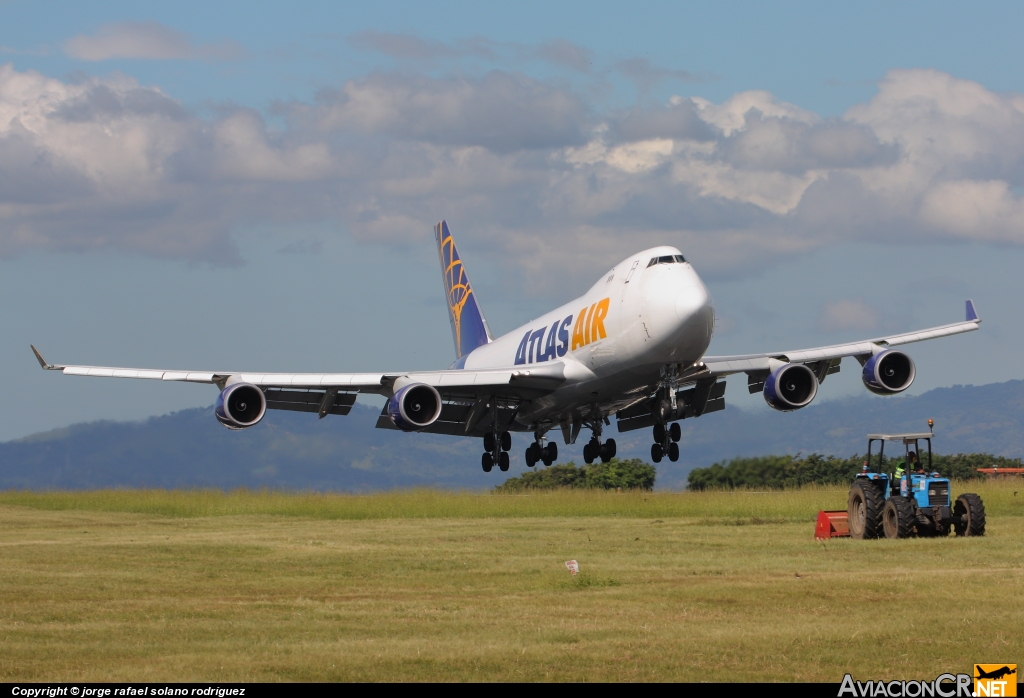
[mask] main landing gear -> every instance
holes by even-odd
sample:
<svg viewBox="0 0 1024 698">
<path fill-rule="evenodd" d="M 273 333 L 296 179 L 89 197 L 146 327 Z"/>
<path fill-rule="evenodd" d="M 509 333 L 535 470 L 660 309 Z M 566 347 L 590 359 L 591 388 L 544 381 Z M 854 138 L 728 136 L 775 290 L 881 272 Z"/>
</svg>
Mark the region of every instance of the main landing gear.
<svg viewBox="0 0 1024 698">
<path fill-rule="evenodd" d="M 616 454 L 616 444 L 614 439 L 609 439 L 602 442 L 601 435 L 601 422 L 597 421 L 589 426 L 593 433 L 591 440 L 584 446 L 583 453 L 583 457 L 586 464 L 592 464 L 595 460 L 599 459 L 604 463 L 609 462 Z"/>
<path fill-rule="evenodd" d="M 655 443 L 651 446 L 651 458 L 654 463 L 659 463 L 666 454 L 671 462 L 678 462 L 679 454 L 678 442 L 681 438 L 681 428 L 677 422 L 673 422 L 667 430 L 663 424 L 656 424 L 653 429 L 653 435 Z"/>
<path fill-rule="evenodd" d="M 545 445 L 541 445 L 544 439 L 539 433 L 535 433 L 535 440 L 526 450 L 525 457 L 526 465 L 531 468 L 535 466 L 538 461 L 543 462 L 545 466 L 549 466 L 557 459 L 558 453 L 557 445 L 553 440 Z"/>
<path fill-rule="evenodd" d="M 485 451 L 482 456 L 481 464 L 484 472 L 490 472 L 496 463 L 502 472 L 508 471 L 510 462 L 508 452 L 511 448 L 511 435 L 508 431 L 497 434 L 489 431 L 484 437 L 484 447 Z"/>
</svg>

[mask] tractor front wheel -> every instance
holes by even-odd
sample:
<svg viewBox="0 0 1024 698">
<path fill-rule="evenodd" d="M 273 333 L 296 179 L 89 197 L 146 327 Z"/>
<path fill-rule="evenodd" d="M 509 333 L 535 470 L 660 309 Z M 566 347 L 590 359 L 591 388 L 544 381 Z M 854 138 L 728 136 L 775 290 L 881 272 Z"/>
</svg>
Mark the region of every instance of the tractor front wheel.
<svg viewBox="0 0 1024 698">
<path fill-rule="evenodd" d="M 884 499 L 880 490 L 877 486 L 867 479 L 858 479 L 852 484 L 848 498 L 848 524 L 851 537 L 855 539 L 871 539 L 879 537 L 881 530 L 881 518 Z"/>
<path fill-rule="evenodd" d="M 954 527 L 957 536 L 981 536 L 985 535 L 986 518 L 984 506 L 981 497 L 976 494 L 968 493 L 959 495 L 954 505 Z"/>
<path fill-rule="evenodd" d="M 886 503 L 883 510 L 883 526 L 885 537 L 890 539 L 911 537 L 915 531 L 915 520 L 914 509 L 908 497 L 892 496 Z"/>
</svg>

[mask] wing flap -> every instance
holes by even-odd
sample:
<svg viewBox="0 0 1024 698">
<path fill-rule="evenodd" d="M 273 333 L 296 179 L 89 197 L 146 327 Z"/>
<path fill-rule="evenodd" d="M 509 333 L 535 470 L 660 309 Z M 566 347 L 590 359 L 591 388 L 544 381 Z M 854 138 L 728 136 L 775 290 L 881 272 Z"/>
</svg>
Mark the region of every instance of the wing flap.
<svg viewBox="0 0 1024 698">
<path fill-rule="evenodd" d="M 467 431 L 466 424 L 473 406 L 461 403 L 445 403 L 442 407 L 441 414 L 436 422 L 419 431 L 426 433 L 441 434 L 455 436 L 483 436 L 485 432 L 489 431 L 494 417 L 493 412 L 489 409 L 486 415 Z M 499 403 L 497 411 L 499 430 L 504 430 L 509 427 L 515 415 L 517 408 L 511 405 Z M 386 404 L 378 417 L 376 428 L 394 430 L 398 429 L 389 418 Z"/>
<path fill-rule="evenodd" d="M 266 389 L 265 394 L 268 409 L 319 413 L 323 404 L 327 390 L 300 390 Z M 338 392 L 324 414 L 348 415 L 356 400 L 356 394 Z"/>
</svg>

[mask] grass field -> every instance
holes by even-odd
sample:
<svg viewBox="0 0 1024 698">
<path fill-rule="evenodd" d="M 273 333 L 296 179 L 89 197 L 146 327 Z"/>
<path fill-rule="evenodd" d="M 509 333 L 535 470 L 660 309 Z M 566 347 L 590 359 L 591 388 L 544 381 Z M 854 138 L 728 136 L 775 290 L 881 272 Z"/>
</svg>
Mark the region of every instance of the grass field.
<svg viewBox="0 0 1024 698">
<path fill-rule="evenodd" d="M 931 678 L 944 671 L 969 671 L 973 662 L 1024 662 L 1024 482 L 964 484 L 984 497 L 990 518 L 986 538 L 814 542 L 812 521 L 818 508 L 843 508 L 846 488 L 810 488 L 781 492 L 631 493 L 557 492 L 525 496 L 417 491 L 362 496 L 235 492 L 110 491 L 75 493 L 0 492 L 0 681 L 466 680 L 840 680 L 846 670 L 858 678 Z M 563 565 L 578 559 L 582 574 L 573 579 Z"/>
</svg>

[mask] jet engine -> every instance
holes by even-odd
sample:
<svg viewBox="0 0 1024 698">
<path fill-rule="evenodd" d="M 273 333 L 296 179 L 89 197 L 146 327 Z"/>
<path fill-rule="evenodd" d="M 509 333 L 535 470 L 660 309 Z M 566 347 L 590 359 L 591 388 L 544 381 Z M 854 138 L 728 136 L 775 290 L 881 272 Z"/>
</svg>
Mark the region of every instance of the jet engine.
<svg viewBox="0 0 1024 698">
<path fill-rule="evenodd" d="M 247 428 L 256 425 L 264 416 L 267 408 L 267 404 L 263 391 L 254 385 L 245 383 L 236 383 L 225 388 L 218 396 L 215 407 L 215 416 L 220 423 L 229 429 L 236 430 Z"/>
<path fill-rule="evenodd" d="M 902 352 L 894 350 L 886 350 L 874 355 L 865 362 L 862 373 L 862 381 L 867 388 L 874 393 L 882 395 L 889 395 L 899 393 L 910 387 L 916 376 L 916 366 L 910 357 Z"/>
<path fill-rule="evenodd" d="M 805 365 L 789 363 L 782 366 L 771 373 L 764 382 L 763 394 L 766 401 L 773 409 L 781 411 L 790 411 L 802 408 L 809 404 L 816 395 L 818 384 L 817 379 L 813 371 Z"/>
<path fill-rule="evenodd" d="M 430 385 L 419 383 L 413 383 L 400 389 L 388 400 L 387 407 L 388 415 L 395 426 L 404 431 L 419 431 L 433 424 L 441 415 L 442 400 L 438 391 Z"/>
</svg>

